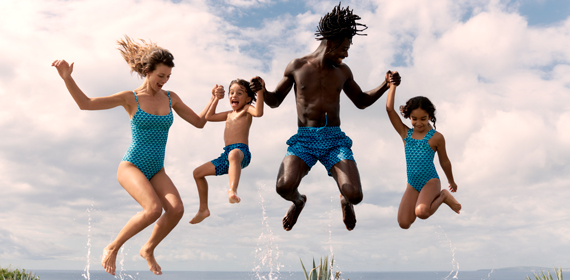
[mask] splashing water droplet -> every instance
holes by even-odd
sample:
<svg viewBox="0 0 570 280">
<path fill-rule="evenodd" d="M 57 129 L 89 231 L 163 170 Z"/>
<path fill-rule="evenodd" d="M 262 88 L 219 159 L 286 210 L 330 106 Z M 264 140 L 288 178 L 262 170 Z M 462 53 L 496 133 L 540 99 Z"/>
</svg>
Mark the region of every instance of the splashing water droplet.
<svg viewBox="0 0 570 280">
<path fill-rule="evenodd" d="M 456 279 L 458 279 L 459 267 L 459 263 L 456 261 L 455 256 L 455 251 L 456 247 L 454 247 L 451 241 L 441 226 L 438 225 L 439 228 L 447 241 L 448 241 L 450 249 L 451 249 L 452 257 L 452 262 L 451 260 L 452 265 L 452 269 L 451 272 L 443 279 L 448 279 L 455 271 L 455 275 L 451 278 Z"/>
<path fill-rule="evenodd" d="M 88 214 L 88 223 L 87 244 L 86 243 L 87 250 L 87 257 L 86 255 L 87 262 L 85 267 L 84 272 L 82 275 L 85 279 L 90 280 L 90 263 L 91 243 L 91 223 L 92 219 L 91 216 L 91 212 L 93 209 L 93 204 L 91 204 L 91 208 L 89 208 L 86 210 Z"/>
<path fill-rule="evenodd" d="M 281 265 L 278 261 L 280 253 L 277 244 L 274 244 L 274 236 L 269 224 L 263 197 L 261 191 L 263 189 L 267 189 L 262 186 L 258 185 L 258 194 L 259 194 L 262 211 L 262 231 L 257 242 L 257 249 L 255 250 L 256 256 L 256 263 L 252 271 L 259 280 L 275 280 L 279 278 Z M 268 275 L 261 275 L 266 274 L 262 271 L 268 271 Z"/>
</svg>

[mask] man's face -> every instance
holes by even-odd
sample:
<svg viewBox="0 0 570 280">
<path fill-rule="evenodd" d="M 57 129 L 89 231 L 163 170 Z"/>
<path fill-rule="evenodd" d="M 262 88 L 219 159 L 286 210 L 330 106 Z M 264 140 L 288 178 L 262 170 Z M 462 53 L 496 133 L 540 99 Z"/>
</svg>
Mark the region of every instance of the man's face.
<svg viewBox="0 0 570 280">
<path fill-rule="evenodd" d="M 350 39 L 346 38 L 339 40 L 329 40 L 327 43 L 327 57 L 334 65 L 339 66 L 342 64 L 343 59 L 344 59 L 349 56 L 348 55 L 348 50 L 350 49 L 351 41 Z"/>
</svg>

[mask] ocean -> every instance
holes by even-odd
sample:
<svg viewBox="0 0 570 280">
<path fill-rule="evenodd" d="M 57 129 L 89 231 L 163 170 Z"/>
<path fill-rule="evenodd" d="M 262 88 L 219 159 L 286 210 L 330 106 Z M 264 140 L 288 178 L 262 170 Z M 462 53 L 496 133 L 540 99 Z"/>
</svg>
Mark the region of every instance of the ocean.
<svg viewBox="0 0 570 280">
<path fill-rule="evenodd" d="M 162 276 L 156 276 L 148 271 L 123 271 L 114 276 L 108 274 L 101 270 L 90 271 L 88 276 L 86 272 L 77 270 L 37 270 L 32 272 L 39 276 L 41 280 L 104 280 L 108 279 L 143 280 L 244 280 L 301 280 L 305 279 L 303 272 L 286 272 L 274 273 L 270 275 L 267 273 L 245 272 L 228 272 L 210 271 L 206 272 L 190 271 L 165 271 Z M 480 270 L 476 271 L 430 272 L 343 272 L 340 278 L 344 280 L 451 280 L 457 279 L 464 280 L 524 280 L 527 275 L 534 280 L 533 271 L 535 270 L 518 268 L 516 269 Z"/>
</svg>

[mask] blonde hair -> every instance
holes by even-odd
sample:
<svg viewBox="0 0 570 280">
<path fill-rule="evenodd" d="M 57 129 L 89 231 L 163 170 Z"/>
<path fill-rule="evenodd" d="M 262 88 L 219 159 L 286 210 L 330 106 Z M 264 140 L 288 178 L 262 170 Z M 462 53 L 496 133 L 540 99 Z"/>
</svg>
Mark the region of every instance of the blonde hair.
<svg viewBox="0 0 570 280">
<path fill-rule="evenodd" d="M 149 73 L 155 70 L 157 65 L 161 63 L 169 67 L 174 67 L 174 56 L 167 50 L 157 46 L 157 44 L 151 41 L 147 42 L 140 38 L 140 42 L 136 42 L 129 37 L 125 35 L 125 38 L 117 40 L 118 46 L 122 56 L 129 65 L 131 69 L 131 73 L 136 72 L 140 78 L 144 78 Z"/>
</svg>

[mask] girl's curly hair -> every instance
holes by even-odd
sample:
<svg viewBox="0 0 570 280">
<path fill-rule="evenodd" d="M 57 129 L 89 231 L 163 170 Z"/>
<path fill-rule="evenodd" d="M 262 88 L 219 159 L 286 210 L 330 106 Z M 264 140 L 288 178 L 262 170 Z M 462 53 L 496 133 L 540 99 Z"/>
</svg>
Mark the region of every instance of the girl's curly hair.
<svg viewBox="0 0 570 280">
<path fill-rule="evenodd" d="M 144 39 L 140 39 L 141 42 L 136 42 L 126 35 L 125 38 L 117 41 L 122 56 L 129 65 L 131 69 L 131 73 L 136 72 L 140 78 L 144 78 L 149 73 L 155 70 L 158 64 L 163 64 L 169 67 L 174 67 L 174 56 L 167 50 L 157 46 L 157 45 L 150 40 L 148 44 Z"/>
<path fill-rule="evenodd" d="M 358 33 L 367 29 L 366 25 L 355 22 L 361 19 L 358 15 L 353 14 L 353 12 L 348 6 L 345 8 L 341 8 L 341 4 L 339 1 L 339 5 L 334 7 L 332 11 L 321 18 L 315 34 L 317 36 L 316 40 L 330 40 L 346 38 L 351 39 L 355 35 L 361 35 L 366 36 L 366 34 Z M 357 28 L 360 26 L 364 27 L 361 29 Z"/>
<path fill-rule="evenodd" d="M 412 98 L 407 101 L 405 105 L 400 106 L 400 112 L 404 118 L 409 118 L 413 110 L 420 108 L 424 110 L 428 113 L 429 120 L 433 123 L 434 128 L 436 128 L 436 122 L 435 111 L 436 109 L 432 102 L 426 97 L 422 96 L 418 96 Z"/>
<path fill-rule="evenodd" d="M 257 98 L 256 97 L 256 93 L 252 91 L 250 87 L 250 83 L 247 81 L 239 78 L 231 81 L 228 90 L 233 84 L 237 84 L 243 87 L 247 93 L 251 100 L 248 104 L 252 104 L 252 103 L 256 102 Z"/>
</svg>

